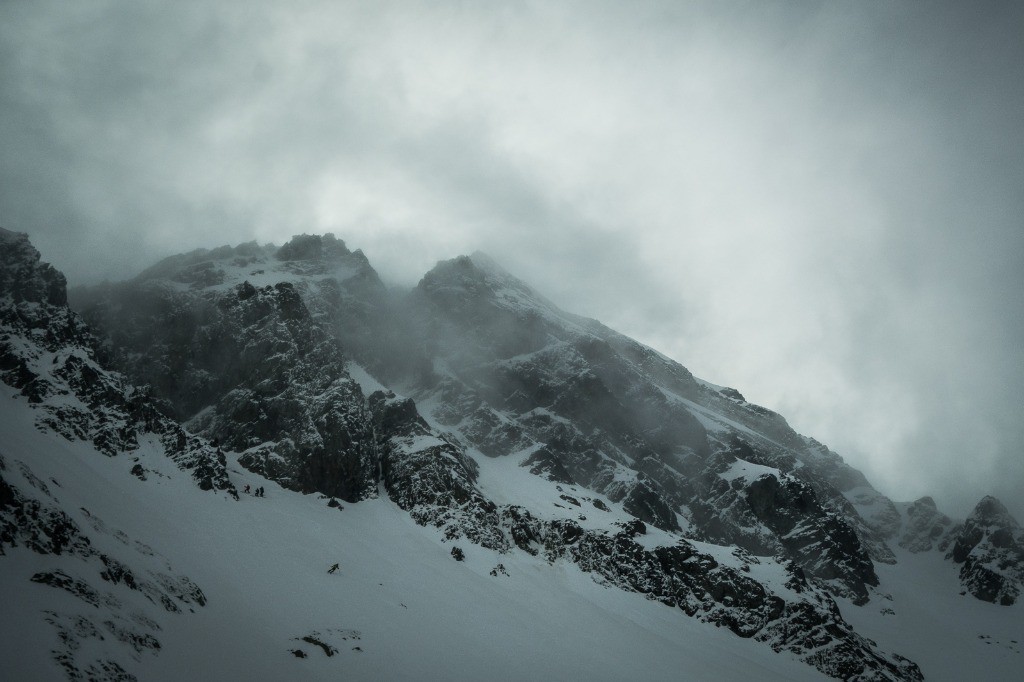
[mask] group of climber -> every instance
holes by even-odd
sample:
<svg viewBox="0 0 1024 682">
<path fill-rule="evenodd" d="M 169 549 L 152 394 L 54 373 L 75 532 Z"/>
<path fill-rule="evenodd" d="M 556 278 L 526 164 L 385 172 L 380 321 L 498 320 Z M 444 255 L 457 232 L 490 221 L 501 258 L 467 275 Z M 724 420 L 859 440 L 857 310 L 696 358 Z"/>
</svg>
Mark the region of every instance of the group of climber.
<svg viewBox="0 0 1024 682">
<path fill-rule="evenodd" d="M 256 488 L 252 494 L 257 497 L 265 497 L 265 493 L 264 489 L 261 485 L 260 487 Z M 248 484 L 246 484 L 243 491 L 245 493 L 250 493 L 251 486 Z"/>
</svg>

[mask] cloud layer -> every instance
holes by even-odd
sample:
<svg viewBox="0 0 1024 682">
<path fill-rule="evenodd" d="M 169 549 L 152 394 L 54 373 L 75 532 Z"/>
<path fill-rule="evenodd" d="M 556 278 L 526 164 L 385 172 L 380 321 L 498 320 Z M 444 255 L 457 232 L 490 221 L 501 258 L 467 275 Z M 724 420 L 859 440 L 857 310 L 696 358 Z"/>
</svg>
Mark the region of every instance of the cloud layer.
<svg viewBox="0 0 1024 682">
<path fill-rule="evenodd" d="M 279 242 L 295 233 L 332 231 L 366 253 L 389 281 L 411 285 L 437 260 L 481 248 L 567 309 L 598 318 L 683 362 L 697 374 L 780 411 L 800 430 L 826 441 L 897 500 L 931 493 L 950 512 L 963 516 L 983 493 L 995 493 L 1024 518 L 1024 103 L 1024 11 L 1007 6 L 905 3 L 507 3 L 501 8 L 480 3 L 248 3 L 8 2 L 0 10 L 0 225 L 29 233 L 42 252 L 75 282 L 130 276 L 164 254 L 254 239 Z"/>
</svg>

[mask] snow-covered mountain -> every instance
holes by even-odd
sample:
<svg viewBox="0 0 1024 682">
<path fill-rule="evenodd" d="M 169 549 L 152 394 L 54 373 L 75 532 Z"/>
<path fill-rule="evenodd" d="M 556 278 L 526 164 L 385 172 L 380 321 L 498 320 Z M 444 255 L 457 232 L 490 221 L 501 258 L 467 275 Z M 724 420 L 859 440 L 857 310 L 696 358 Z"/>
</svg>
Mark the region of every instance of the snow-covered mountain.
<svg viewBox="0 0 1024 682">
<path fill-rule="evenodd" d="M 40 260 L 24 235 L 0 232 L 0 376 L 6 405 L 0 425 L 0 570 L 4 571 L 3 664 L 20 678 L 175 679 L 197 664 L 203 678 L 271 678 L 442 679 L 743 679 L 747 678 L 958 679 L 964 672 L 1011 680 L 1019 667 L 1020 586 L 1024 578 L 1024 533 L 997 500 L 986 498 L 963 524 L 949 520 L 928 499 L 894 504 L 825 446 L 792 430 L 781 416 L 746 401 L 740 393 L 696 378 L 680 364 L 596 322 L 564 312 L 481 253 L 440 263 L 410 292 L 388 291 L 363 254 L 331 236 L 301 235 L 280 248 L 255 244 L 196 251 L 164 260 L 130 281 L 71 292 L 80 317 L 68 308 L 63 277 Z"/>
</svg>

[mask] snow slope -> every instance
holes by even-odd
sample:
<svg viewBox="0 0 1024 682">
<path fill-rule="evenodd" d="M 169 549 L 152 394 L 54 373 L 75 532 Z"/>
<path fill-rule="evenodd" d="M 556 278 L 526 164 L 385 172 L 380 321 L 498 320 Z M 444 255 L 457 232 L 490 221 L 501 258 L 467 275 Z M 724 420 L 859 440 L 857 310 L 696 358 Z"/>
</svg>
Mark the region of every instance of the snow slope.
<svg viewBox="0 0 1024 682">
<path fill-rule="evenodd" d="M 845 619 L 866 636 L 886 643 L 918 663 L 927 681 L 958 682 L 971 679 L 1018 681 L 1024 673 L 1024 611 L 1019 603 L 1011 606 L 998 606 L 978 600 L 963 592 L 958 576 L 959 567 L 930 552 L 918 554 L 897 550 L 898 564 L 878 566 L 882 597 L 863 607 L 857 607 L 844 600 L 838 600 Z"/>
<path fill-rule="evenodd" d="M 237 488 L 264 486 L 266 498 L 203 492 L 156 447 L 144 443 L 133 456 L 104 457 L 83 442 L 71 442 L 34 428 L 34 411 L 8 387 L 0 385 L 0 441 L 9 481 L 24 492 L 34 490 L 11 463 L 22 462 L 38 479 L 54 482 L 50 490 L 82 528 L 90 527 L 83 508 L 107 526 L 144 541 L 200 586 L 208 601 L 192 613 L 168 614 L 159 620 L 159 651 L 120 660 L 126 670 L 144 680 L 225 679 L 481 680 L 592 679 L 822 679 L 811 667 L 721 629 L 711 628 L 644 597 L 599 585 L 570 562 L 549 563 L 519 551 L 502 555 L 464 542 L 465 562 L 455 562 L 435 530 L 416 525 L 408 515 L 386 499 L 369 500 L 337 510 L 317 496 L 294 493 L 228 463 Z M 8 548 L 0 561 L 0 603 L 5 604 L 0 641 L 0 678 L 14 680 L 53 680 L 61 673 L 48 652 L 59 645 L 56 630 L 45 622 L 40 606 L 62 611 L 82 610 L 84 605 L 68 594 L 28 580 L 35 572 L 80 562 L 78 558 L 36 554 L 24 548 Z M 317 647 L 295 639 L 314 633 L 338 652 L 329 658 Z M 137 462 L 149 473 L 145 482 L 128 473 Z M 94 543 L 113 544 L 112 535 L 92 532 Z M 122 599 L 128 588 L 101 584 Z M 332 576 L 325 571 L 336 561 L 342 569 Z M 489 573 L 500 562 L 509 575 Z M 297 659 L 291 649 L 302 649 L 309 657 Z"/>
</svg>

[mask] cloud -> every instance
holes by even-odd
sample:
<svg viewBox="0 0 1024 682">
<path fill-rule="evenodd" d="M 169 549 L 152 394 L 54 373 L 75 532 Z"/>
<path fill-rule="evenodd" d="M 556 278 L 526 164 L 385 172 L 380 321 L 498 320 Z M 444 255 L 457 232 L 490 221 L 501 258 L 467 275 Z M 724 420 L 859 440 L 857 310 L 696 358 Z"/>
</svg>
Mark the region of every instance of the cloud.
<svg viewBox="0 0 1024 682">
<path fill-rule="evenodd" d="M 568 310 L 591 315 L 664 351 L 709 380 L 730 385 L 787 416 L 797 428 L 830 444 L 895 498 L 933 493 L 946 508 L 962 516 L 983 493 L 996 492 L 1023 518 L 1022 415 L 1024 312 L 1024 145 L 1021 10 L 901 3 L 882 5 L 765 3 L 513 3 L 499 7 L 464 3 L 213 3 L 11 3 L 0 6 L 0 223 L 30 233 L 43 253 L 75 281 L 131 275 L 159 257 L 193 248 L 255 239 L 280 242 L 296 232 L 334 231 L 368 256 L 389 280 L 410 286 L 437 260 L 482 248 Z"/>
</svg>

